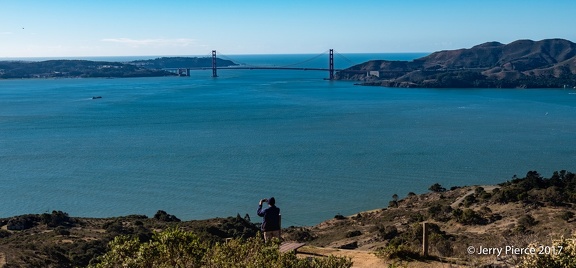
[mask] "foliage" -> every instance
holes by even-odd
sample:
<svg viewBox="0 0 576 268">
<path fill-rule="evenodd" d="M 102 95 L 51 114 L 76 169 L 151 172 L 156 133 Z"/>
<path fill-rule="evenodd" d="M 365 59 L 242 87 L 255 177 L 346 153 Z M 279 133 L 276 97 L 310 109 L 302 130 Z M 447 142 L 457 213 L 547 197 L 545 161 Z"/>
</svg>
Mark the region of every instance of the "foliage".
<svg viewBox="0 0 576 268">
<path fill-rule="evenodd" d="M 28 215 L 23 215 L 10 218 L 7 222 L 7 229 L 10 230 L 23 230 L 31 228 L 40 222 L 40 218 L 38 215 L 30 214 L 26 214 Z"/>
<path fill-rule="evenodd" d="M 302 242 L 311 241 L 315 239 L 316 237 L 308 228 L 300 227 L 294 227 L 292 226 L 288 228 L 283 230 L 282 233 L 283 238 L 288 241 L 295 241 Z"/>
<path fill-rule="evenodd" d="M 279 253 L 277 242 L 265 243 L 259 236 L 246 239 L 232 239 L 224 243 L 209 244 L 203 241 L 194 233 L 183 231 L 177 228 L 173 228 L 155 234 L 149 242 L 142 243 L 136 239 L 125 236 L 117 236 L 109 245 L 109 251 L 97 260 L 98 262 L 90 267 L 297 267 L 351 267 L 352 263 L 350 259 L 335 257 L 304 259 L 297 259 L 294 253 Z"/>
<path fill-rule="evenodd" d="M 461 209 L 457 209 L 453 211 L 453 215 L 457 222 L 458 222 L 465 225 L 479 225 L 486 224 L 487 220 L 485 219 L 479 214 L 475 211 L 471 209 L 459 210 Z"/>
<path fill-rule="evenodd" d="M 66 213 L 61 211 L 57 211 L 53 210 L 51 214 L 45 213 L 40 215 L 41 219 L 41 222 L 49 227 L 68 226 L 74 226 L 75 222 L 75 220 L 69 217 L 68 213 Z"/>
<path fill-rule="evenodd" d="M 553 241 L 550 247 L 543 246 L 536 243 L 531 244 L 528 248 L 534 248 L 539 250 L 542 246 L 546 249 L 550 249 L 549 254 L 530 254 L 524 255 L 519 264 L 518 267 L 522 268 L 535 267 L 547 268 L 566 267 L 576 267 L 576 235 L 573 235 L 571 239 L 567 239 L 563 238 L 557 241 Z M 548 253 L 545 250 L 544 253 Z"/>
<path fill-rule="evenodd" d="M 6 230 L 0 229 L 0 238 L 5 238 L 10 236 L 11 234 L 10 232 Z"/>
<path fill-rule="evenodd" d="M 162 210 L 158 210 L 154 216 L 154 220 L 155 219 L 166 222 L 180 222 L 181 220 L 175 216 L 167 213 L 166 211 Z"/>
<path fill-rule="evenodd" d="M 576 175 L 570 172 L 563 170 L 554 172 L 550 178 L 544 178 L 536 171 L 529 171 L 524 178 L 518 178 L 514 177 L 511 181 L 501 184 L 501 188 L 493 193 L 491 200 L 498 203 L 521 202 L 528 204 L 536 204 L 534 205 L 548 204 L 554 206 L 561 206 L 567 203 L 576 203 Z"/>
<path fill-rule="evenodd" d="M 428 211 L 428 216 L 435 220 L 442 222 L 445 222 L 451 219 L 452 208 L 450 205 L 434 204 L 428 208 L 427 213 Z"/>
<path fill-rule="evenodd" d="M 358 230 L 353 230 L 355 231 L 350 231 L 346 233 L 346 237 L 349 238 L 362 235 L 362 232 Z"/>
<path fill-rule="evenodd" d="M 346 217 L 340 214 L 338 214 L 334 216 L 334 219 L 341 220 L 345 220 L 346 218 Z"/>
<path fill-rule="evenodd" d="M 385 226 L 382 226 L 378 227 L 379 236 L 383 239 L 387 240 L 395 238 L 399 233 L 396 227 L 395 226 L 391 226 L 383 227 Z"/>
<path fill-rule="evenodd" d="M 429 188 L 430 191 L 435 192 L 445 192 L 446 190 L 447 189 L 443 187 L 438 183 L 434 183 L 436 184 L 431 185 Z"/>
<path fill-rule="evenodd" d="M 396 244 L 390 244 L 383 248 L 376 251 L 376 256 L 386 259 L 392 259 L 411 260 L 419 258 L 419 253 L 406 244 L 394 245 Z"/>
</svg>

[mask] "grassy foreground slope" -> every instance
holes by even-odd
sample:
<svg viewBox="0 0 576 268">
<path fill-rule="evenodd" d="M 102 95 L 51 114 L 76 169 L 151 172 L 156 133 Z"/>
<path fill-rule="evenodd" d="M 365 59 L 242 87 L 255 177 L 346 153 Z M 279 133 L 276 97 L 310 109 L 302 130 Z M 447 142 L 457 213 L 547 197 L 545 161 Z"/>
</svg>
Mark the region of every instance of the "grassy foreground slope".
<svg viewBox="0 0 576 268">
<path fill-rule="evenodd" d="M 411 193 L 402 199 L 396 195 L 390 196 L 389 207 L 348 216 L 337 215 L 332 219 L 313 227 L 290 227 L 283 230 L 284 240 L 307 242 L 307 246 L 301 250 L 308 261 L 319 259 L 317 267 L 348 267 L 350 260 L 318 255 L 337 255 L 351 257 L 354 263 L 360 265 L 370 256 L 379 256 L 384 263 L 412 267 L 426 267 L 443 265 L 481 267 L 487 265 L 509 266 L 548 262 L 574 259 L 573 245 L 561 239 L 571 237 L 576 227 L 576 175 L 565 171 L 556 172 L 546 179 L 533 170 L 521 178 L 514 177 L 501 185 L 456 187 L 446 189 L 438 184 L 431 185 L 429 193 L 418 195 Z M 152 256 L 162 251 L 160 245 L 189 245 L 176 248 L 195 254 L 201 265 L 192 267 L 224 267 L 216 265 L 239 256 L 252 256 L 254 260 L 290 266 L 311 265 L 292 256 L 279 254 L 273 245 L 265 245 L 258 237 L 258 226 L 250 221 L 249 215 L 196 221 L 181 221 L 175 216 L 159 210 L 152 218 L 142 215 L 108 218 L 73 218 L 60 210 L 51 213 L 23 215 L 0 220 L 0 260 L 5 262 L 4 267 L 83 267 L 89 265 L 102 265 L 115 258 L 113 254 L 123 252 L 122 260 L 132 259 L 146 261 L 133 256 Z M 533 255 L 511 254 L 469 254 L 468 249 L 517 247 L 522 248 L 541 246 L 555 247 L 561 243 L 566 250 L 561 254 Z M 421 256 L 422 222 L 427 222 L 429 227 L 429 257 Z M 181 256 L 175 253 L 169 256 Z M 141 255 L 130 255 L 137 252 Z"/>
</svg>

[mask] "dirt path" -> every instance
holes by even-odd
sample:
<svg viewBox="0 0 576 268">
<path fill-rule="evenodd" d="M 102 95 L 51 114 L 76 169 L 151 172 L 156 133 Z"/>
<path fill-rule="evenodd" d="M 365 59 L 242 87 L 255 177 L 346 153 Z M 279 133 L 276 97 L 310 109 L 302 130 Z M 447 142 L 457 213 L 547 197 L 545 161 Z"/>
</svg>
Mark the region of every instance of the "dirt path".
<svg viewBox="0 0 576 268">
<path fill-rule="evenodd" d="M 475 188 L 459 198 L 454 202 L 451 205 L 452 208 L 457 208 L 462 202 L 466 197 L 474 193 L 475 192 Z M 479 186 L 477 187 L 482 187 L 487 192 L 491 192 L 496 188 L 498 188 L 498 186 L 494 185 L 482 185 L 484 186 Z"/>
<path fill-rule="evenodd" d="M 353 263 L 353 267 L 358 268 L 381 267 L 385 267 L 387 266 L 385 261 L 379 258 L 370 251 L 350 250 L 345 250 L 330 248 L 324 248 L 309 246 L 305 246 L 298 250 L 299 255 L 303 257 L 314 256 L 327 256 L 332 255 L 342 257 L 348 257 L 352 259 Z"/>
<path fill-rule="evenodd" d="M 323 248 L 310 246 L 306 246 L 298 250 L 300 257 L 321 256 L 327 256 L 332 255 L 342 257 L 348 257 L 352 259 L 353 264 L 352 268 L 363 268 L 386 267 L 415 267 L 444 268 L 449 267 L 453 268 L 462 267 L 466 267 L 457 265 L 433 261 L 429 262 L 422 262 L 418 261 L 408 262 L 402 262 L 382 259 L 376 256 L 373 251 L 357 250 L 346 250 L 330 248 Z"/>
<path fill-rule="evenodd" d="M 6 263 L 6 258 L 4 253 L 0 252 L 0 268 L 1 268 L 2 266 L 3 268 Z"/>
</svg>

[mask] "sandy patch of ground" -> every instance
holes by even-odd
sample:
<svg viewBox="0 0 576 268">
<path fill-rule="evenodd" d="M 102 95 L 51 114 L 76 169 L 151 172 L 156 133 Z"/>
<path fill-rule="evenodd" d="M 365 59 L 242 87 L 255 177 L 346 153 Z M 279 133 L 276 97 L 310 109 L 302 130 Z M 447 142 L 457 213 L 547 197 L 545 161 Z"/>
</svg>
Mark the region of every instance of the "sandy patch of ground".
<svg viewBox="0 0 576 268">
<path fill-rule="evenodd" d="M 6 258 L 4 253 L 0 252 L 0 268 L 1 268 L 2 266 L 3 268 L 6 263 Z"/>
<path fill-rule="evenodd" d="M 341 249 L 327 248 L 308 246 L 304 246 L 298 250 L 298 256 L 301 257 L 328 256 L 332 255 L 340 257 L 350 257 L 353 263 L 353 268 L 363 268 L 386 267 L 428 267 L 432 268 L 463 267 L 467 267 L 453 264 L 444 263 L 436 261 L 424 262 L 419 261 L 407 262 L 394 261 L 381 259 L 374 254 L 374 251 L 356 250 L 345 250 Z"/>
</svg>

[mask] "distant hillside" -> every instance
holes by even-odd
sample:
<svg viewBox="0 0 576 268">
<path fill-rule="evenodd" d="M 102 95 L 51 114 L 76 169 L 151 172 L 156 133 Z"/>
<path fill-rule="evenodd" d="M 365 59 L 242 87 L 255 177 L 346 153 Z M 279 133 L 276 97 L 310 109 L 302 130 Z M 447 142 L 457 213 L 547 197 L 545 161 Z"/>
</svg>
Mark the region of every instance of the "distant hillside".
<svg viewBox="0 0 576 268">
<path fill-rule="evenodd" d="M 208 57 L 201 57 L 203 58 L 195 57 L 164 57 L 160 58 L 146 60 L 139 60 L 130 62 L 130 63 L 138 66 L 147 68 L 151 69 L 174 68 L 182 68 L 205 67 L 212 67 L 212 58 Z M 217 58 L 216 65 L 219 66 L 232 66 L 239 65 L 229 60 L 225 60 Z"/>
<path fill-rule="evenodd" d="M 559 39 L 547 39 L 542 41 L 520 40 L 507 44 L 502 44 L 498 42 L 489 42 L 466 49 L 440 51 L 412 61 L 395 61 L 375 60 L 353 66 L 336 74 L 336 79 L 345 80 L 356 80 L 363 81 L 365 85 L 374 85 L 404 87 L 536 87 L 553 87 L 576 86 L 576 44 L 567 40 Z"/>
<path fill-rule="evenodd" d="M 107 62 L 80 60 L 49 60 L 38 62 L 10 61 L 4 61 L 0 62 L 0 79 L 21 78 L 78 78 L 101 77 L 113 77 L 117 78 L 132 77 L 145 77 L 172 76 L 176 74 L 160 70 L 152 70 L 134 65 L 115 62 Z"/>
<path fill-rule="evenodd" d="M 52 60 L 36 62 L 18 61 L 0 61 L 0 79 L 23 78 L 74 78 L 107 77 L 121 78 L 132 77 L 148 77 L 173 76 L 178 75 L 161 69 L 165 68 L 179 68 L 212 67 L 212 59 L 208 57 L 203 58 L 193 57 L 163 57 L 154 59 L 133 61 L 128 63 L 96 61 L 80 60 Z M 217 59 L 217 66 L 232 66 L 237 64 L 228 60 Z"/>
</svg>

